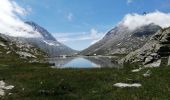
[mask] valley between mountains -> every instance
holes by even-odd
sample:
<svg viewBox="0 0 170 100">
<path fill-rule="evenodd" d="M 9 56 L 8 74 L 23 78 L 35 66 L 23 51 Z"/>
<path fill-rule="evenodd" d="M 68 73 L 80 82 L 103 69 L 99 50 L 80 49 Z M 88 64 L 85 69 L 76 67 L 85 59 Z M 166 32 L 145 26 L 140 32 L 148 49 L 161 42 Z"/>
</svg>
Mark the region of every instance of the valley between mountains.
<svg viewBox="0 0 170 100">
<path fill-rule="evenodd" d="M 45 29 L 39 25 L 33 22 L 24 22 L 31 26 L 33 30 L 41 34 L 41 37 L 32 38 L 18 37 L 9 36 L 2 33 L 0 35 L 0 94 L 0 98 L 6 100 L 31 100 L 29 99 L 38 100 L 46 99 L 50 100 L 59 99 L 69 100 L 71 99 L 75 100 L 86 99 L 86 100 L 93 99 L 102 99 L 109 100 L 114 99 L 118 100 L 135 99 L 141 99 L 148 100 L 153 99 L 160 100 L 169 98 L 170 87 L 169 80 L 170 71 L 168 66 L 170 63 L 169 57 L 170 53 L 170 27 L 164 28 L 160 26 L 153 23 L 141 26 L 131 30 L 126 26 L 122 23 L 118 24 L 115 28 L 111 29 L 102 39 L 86 49 L 81 51 L 76 51 L 65 45 L 59 42 Z M 51 57 L 63 57 L 88 56 L 113 56 L 112 61 L 115 61 L 124 67 L 119 69 L 111 68 L 102 68 L 86 69 L 82 68 L 78 69 L 71 68 L 61 69 L 52 69 L 53 64 L 49 64 L 45 59 Z"/>
<path fill-rule="evenodd" d="M 170 0 L 69 0 L 1 0 L 0 3 L 0 100 L 170 100 Z"/>
</svg>

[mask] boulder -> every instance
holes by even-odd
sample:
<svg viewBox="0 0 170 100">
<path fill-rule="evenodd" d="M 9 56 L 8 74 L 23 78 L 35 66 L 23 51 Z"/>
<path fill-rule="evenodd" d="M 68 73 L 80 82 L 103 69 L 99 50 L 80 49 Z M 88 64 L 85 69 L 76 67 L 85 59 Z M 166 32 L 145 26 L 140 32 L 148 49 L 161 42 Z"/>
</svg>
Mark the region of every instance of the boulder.
<svg viewBox="0 0 170 100">
<path fill-rule="evenodd" d="M 170 55 L 168 58 L 168 67 L 170 64 Z"/>
<path fill-rule="evenodd" d="M 144 64 L 146 64 L 151 62 L 155 59 L 151 56 L 149 56 L 145 58 Z"/>
<path fill-rule="evenodd" d="M 145 64 L 144 67 L 148 67 L 152 68 L 155 67 L 159 67 L 161 64 L 161 59 L 158 60 L 153 62 L 152 62 L 148 64 Z"/>
</svg>

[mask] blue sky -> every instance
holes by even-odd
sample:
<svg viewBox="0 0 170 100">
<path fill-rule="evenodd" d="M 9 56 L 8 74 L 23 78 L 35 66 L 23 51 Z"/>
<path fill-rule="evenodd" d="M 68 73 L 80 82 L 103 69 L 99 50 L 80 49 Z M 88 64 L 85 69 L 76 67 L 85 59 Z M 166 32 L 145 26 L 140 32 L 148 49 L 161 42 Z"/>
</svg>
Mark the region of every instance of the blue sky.
<svg viewBox="0 0 170 100">
<path fill-rule="evenodd" d="M 22 19 L 26 20 L 33 21 L 37 23 L 45 28 L 51 33 L 61 42 L 77 50 L 81 50 L 88 47 L 89 46 L 98 40 L 102 38 L 107 31 L 115 26 L 126 14 L 133 13 L 137 13 L 141 14 L 144 12 L 152 12 L 156 10 L 158 10 L 162 12 L 170 12 L 170 0 L 13 0 L 15 1 L 21 6 L 29 10 L 29 14 Z"/>
</svg>

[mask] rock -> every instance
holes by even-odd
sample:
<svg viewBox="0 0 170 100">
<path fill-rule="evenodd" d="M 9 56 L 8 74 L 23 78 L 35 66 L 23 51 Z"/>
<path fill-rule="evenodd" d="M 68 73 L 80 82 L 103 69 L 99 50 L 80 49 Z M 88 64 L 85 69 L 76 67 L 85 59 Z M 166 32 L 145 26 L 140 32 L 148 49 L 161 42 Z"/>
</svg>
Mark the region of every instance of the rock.
<svg viewBox="0 0 170 100">
<path fill-rule="evenodd" d="M 8 93 L 8 95 L 12 95 L 12 93 Z"/>
<path fill-rule="evenodd" d="M 3 88 L 6 90 L 10 90 L 14 88 L 14 86 L 10 85 Z"/>
<path fill-rule="evenodd" d="M 0 97 L 5 95 L 5 94 L 4 90 L 0 89 Z"/>
<path fill-rule="evenodd" d="M 151 71 L 149 69 L 147 72 L 142 75 L 145 77 L 150 77 L 151 73 Z"/>
<path fill-rule="evenodd" d="M 32 54 L 27 52 L 17 51 L 16 53 L 21 57 L 28 58 L 26 57 L 33 58 L 38 58 Z"/>
<path fill-rule="evenodd" d="M 7 86 L 6 87 L 6 83 L 4 81 L 0 81 L 0 97 L 5 95 L 5 91 L 8 90 L 10 90 L 14 88 L 15 87 L 11 85 Z"/>
<path fill-rule="evenodd" d="M 117 83 L 112 86 L 123 88 L 130 87 L 134 87 L 138 88 L 142 86 L 141 84 L 137 83 L 132 84 L 122 83 Z"/>
<path fill-rule="evenodd" d="M 145 58 L 144 64 L 147 64 L 153 61 L 155 59 L 151 56 L 147 56 L 149 57 Z"/>
<path fill-rule="evenodd" d="M 5 86 L 5 82 L 4 81 L 0 81 L 0 88 L 1 88 Z"/>
<path fill-rule="evenodd" d="M 6 54 L 10 54 L 11 52 L 12 51 L 7 51 Z"/>
<path fill-rule="evenodd" d="M 168 58 L 168 64 L 167 64 L 169 67 L 170 63 L 170 55 Z"/>
<path fill-rule="evenodd" d="M 0 42 L 0 46 L 5 47 L 6 45 L 5 44 Z"/>
<path fill-rule="evenodd" d="M 155 57 L 159 54 L 155 53 L 149 54 L 153 57 Z"/>
<path fill-rule="evenodd" d="M 153 62 L 146 65 L 144 65 L 144 67 L 148 67 L 152 68 L 155 67 L 159 67 L 161 64 L 161 59 L 158 60 Z"/>
<path fill-rule="evenodd" d="M 140 69 L 135 69 L 131 71 L 133 72 L 138 72 L 142 70 L 142 68 L 138 68 Z"/>
</svg>

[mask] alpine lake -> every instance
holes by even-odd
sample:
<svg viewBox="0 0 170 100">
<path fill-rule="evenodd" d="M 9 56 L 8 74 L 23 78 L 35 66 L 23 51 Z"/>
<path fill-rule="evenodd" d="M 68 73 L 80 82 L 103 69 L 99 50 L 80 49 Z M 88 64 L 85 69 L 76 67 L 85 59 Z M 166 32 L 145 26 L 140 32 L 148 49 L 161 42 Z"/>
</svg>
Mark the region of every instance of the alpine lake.
<svg viewBox="0 0 170 100">
<path fill-rule="evenodd" d="M 122 68 L 122 66 L 117 63 L 117 62 L 112 59 L 115 57 L 111 56 L 85 56 L 69 57 L 64 56 L 60 57 L 50 58 L 45 59 L 51 64 L 53 64 L 52 68 L 75 68 L 73 69 L 78 68 Z"/>
</svg>

